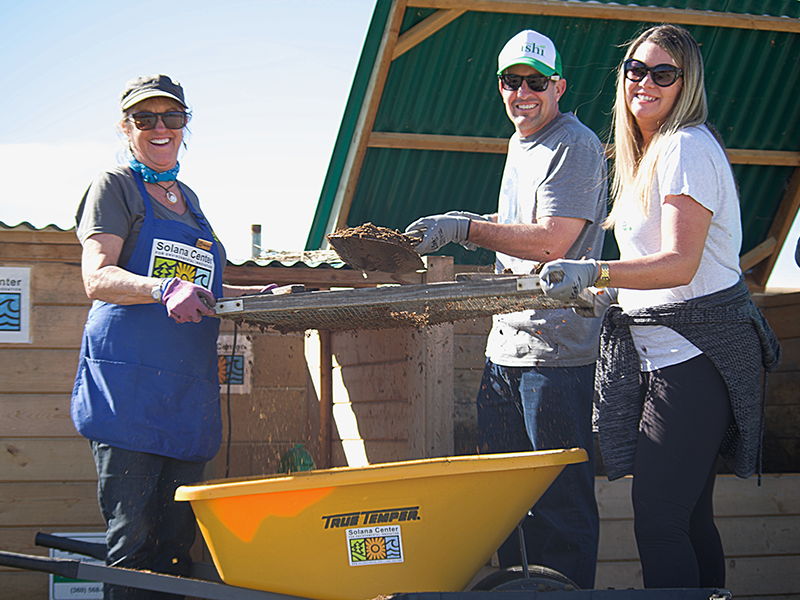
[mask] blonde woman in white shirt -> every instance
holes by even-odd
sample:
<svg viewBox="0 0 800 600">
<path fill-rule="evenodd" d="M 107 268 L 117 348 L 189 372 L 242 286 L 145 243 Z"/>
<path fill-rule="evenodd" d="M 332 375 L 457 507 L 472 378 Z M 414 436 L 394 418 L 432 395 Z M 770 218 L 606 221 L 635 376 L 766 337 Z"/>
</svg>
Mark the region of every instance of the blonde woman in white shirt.
<svg viewBox="0 0 800 600">
<path fill-rule="evenodd" d="M 738 194 L 732 171 L 720 138 L 708 123 L 702 56 L 697 43 L 685 29 L 669 24 L 649 28 L 630 44 L 618 73 L 614 120 L 615 161 L 612 188 L 614 204 L 605 226 L 614 230 L 620 250 L 620 261 L 560 260 L 546 264 L 541 274 L 545 293 L 557 298 L 575 298 L 586 286 L 613 287 L 596 298 L 617 298 L 618 304 L 605 314 L 596 381 L 600 399 L 598 425 L 604 463 L 610 480 L 632 473 L 635 531 L 646 588 L 725 587 L 724 551 L 714 522 L 712 498 L 719 452 L 728 452 L 736 458 L 735 473 L 746 478 L 756 470 L 760 451 L 759 403 L 762 365 L 777 369 L 781 348 L 751 300 L 738 264 L 742 233 Z"/>
</svg>

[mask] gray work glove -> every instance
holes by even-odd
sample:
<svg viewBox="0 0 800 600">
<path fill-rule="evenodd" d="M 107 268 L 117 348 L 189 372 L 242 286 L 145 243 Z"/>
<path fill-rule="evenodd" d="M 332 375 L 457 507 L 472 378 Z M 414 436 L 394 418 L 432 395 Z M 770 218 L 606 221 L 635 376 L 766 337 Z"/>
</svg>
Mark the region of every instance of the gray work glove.
<svg viewBox="0 0 800 600">
<path fill-rule="evenodd" d="M 592 259 L 580 260 L 557 259 L 546 264 L 540 272 L 540 277 L 542 288 L 545 294 L 555 299 L 564 301 L 577 299 L 584 289 L 593 285 L 598 278 L 599 273 L 598 262 Z"/>
<path fill-rule="evenodd" d="M 448 211 L 444 216 L 460 216 L 468 218 L 472 221 L 479 221 L 492 222 L 492 215 L 478 215 L 478 214 L 466 211 Z M 479 248 L 476 244 L 467 241 L 460 244 L 469 251 L 474 251 Z"/>
<path fill-rule="evenodd" d="M 606 311 L 611 304 L 617 303 L 618 292 L 617 288 L 603 288 L 592 294 L 593 308 L 583 307 L 576 307 L 572 309 L 577 315 L 587 318 L 600 318 L 604 317 Z"/>
<path fill-rule="evenodd" d="M 467 243 L 470 223 L 470 218 L 465 216 L 444 214 L 424 217 L 415 221 L 406 228 L 405 233 L 410 236 L 420 240 L 414 249 L 421 255 L 437 251 L 448 243 L 453 242 L 463 244 Z"/>
<path fill-rule="evenodd" d="M 469 218 L 470 220 L 485 221 L 492 221 L 492 214 L 480 215 L 474 213 L 466 211 L 448 211 L 444 216 L 461 216 Z"/>
</svg>

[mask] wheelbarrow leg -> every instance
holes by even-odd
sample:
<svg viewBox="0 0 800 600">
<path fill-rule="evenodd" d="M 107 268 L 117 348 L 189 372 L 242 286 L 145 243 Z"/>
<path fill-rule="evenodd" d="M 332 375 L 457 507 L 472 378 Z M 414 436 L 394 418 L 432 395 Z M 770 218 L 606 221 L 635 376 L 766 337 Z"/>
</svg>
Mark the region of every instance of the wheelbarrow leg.
<svg viewBox="0 0 800 600">
<path fill-rule="evenodd" d="M 517 526 L 517 530 L 520 552 L 521 564 L 523 577 L 527 579 L 530 578 L 526 546 L 525 541 L 523 527 L 523 523 L 527 515 L 521 520 Z"/>
</svg>

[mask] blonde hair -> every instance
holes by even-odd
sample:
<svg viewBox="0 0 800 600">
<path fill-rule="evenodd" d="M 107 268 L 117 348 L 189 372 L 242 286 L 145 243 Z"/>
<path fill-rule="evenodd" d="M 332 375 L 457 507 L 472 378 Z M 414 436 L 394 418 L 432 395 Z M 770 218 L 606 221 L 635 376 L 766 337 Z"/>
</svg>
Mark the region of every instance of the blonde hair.
<svg viewBox="0 0 800 600">
<path fill-rule="evenodd" d="M 612 210 L 603 225 L 607 229 L 612 228 L 623 210 L 632 202 L 646 218 L 649 213 L 649 203 L 658 156 L 673 134 L 686 127 L 706 124 L 708 112 L 704 80 L 703 58 L 698 45 L 689 32 L 682 28 L 671 24 L 661 24 L 643 32 L 629 44 L 624 60 L 629 59 L 644 42 L 654 43 L 668 53 L 682 71 L 682 86 L 675 104 L 667 117 L 649 144 L 645 146 L 641 131 L 626 103 L 624 68 L 618 67 L 616 94 L 612 122 L 612 129 L 614 137 L 614 159 L 611 191 L 614 202 Z M 721 144 L 720 138 L 713 129 L 709 128 Z"/>
</svg>

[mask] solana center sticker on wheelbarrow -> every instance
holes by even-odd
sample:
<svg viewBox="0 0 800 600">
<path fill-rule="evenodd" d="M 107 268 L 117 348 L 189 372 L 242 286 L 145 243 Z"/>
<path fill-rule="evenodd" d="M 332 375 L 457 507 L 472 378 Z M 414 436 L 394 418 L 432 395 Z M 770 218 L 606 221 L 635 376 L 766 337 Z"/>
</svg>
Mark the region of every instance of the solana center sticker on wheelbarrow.
<svg viewBox="0 0 800 600">
<path fill-rule="evenodd" d="M 350 566 L 374 564 L 396 563 L 403 562 L 402 542 L 400 525 L 390 526 L 346 529 L 347 536 Z"/>
</svg>

